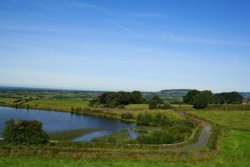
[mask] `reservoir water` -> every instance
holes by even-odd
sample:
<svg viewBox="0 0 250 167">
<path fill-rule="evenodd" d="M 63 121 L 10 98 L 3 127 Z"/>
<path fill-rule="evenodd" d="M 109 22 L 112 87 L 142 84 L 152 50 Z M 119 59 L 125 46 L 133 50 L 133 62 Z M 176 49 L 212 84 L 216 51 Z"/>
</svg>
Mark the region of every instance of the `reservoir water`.
<svg viewBox="0 0 250 167">
<path fill-rule="evenodd" d="M 64 112 L 52 111 L 41 110 L 29 109 L 30 110 L 24 109 L 18 109 L 7 107 L 0 107 L 0 137 L 2 137 L 2 131 L 5 125 L 5 121 L 11 119 L 37 120 L 43 123 L 43 128 L 46 132 L 50 133 L 76 129 L 100 128 L 104 128 L 106 130 L 94 132 L 76 138 L 72 141 L 91 141 L 93 138 L 111 134 L 120 130 L 127 129 L 130 134 L 130 138 L 136 138 L 137 136 L 136 132 L 130 129 L 136 126 L 134 123 L 130 123 L 122 122 L 119 120 L 105 118 L 92 116 L 80 115 L 73 114 Z"/>
</svg>

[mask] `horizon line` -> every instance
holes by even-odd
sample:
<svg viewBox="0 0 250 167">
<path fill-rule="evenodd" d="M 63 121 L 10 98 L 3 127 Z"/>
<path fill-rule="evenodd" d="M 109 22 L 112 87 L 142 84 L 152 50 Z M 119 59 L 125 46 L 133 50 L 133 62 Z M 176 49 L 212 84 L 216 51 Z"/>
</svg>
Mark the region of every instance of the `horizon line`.
<svg viewBox="0 0 250 167">
<path fill-rule="evenodd" d="M 128 92 L 136 91 L 143 92 L 160 92 L 166 90 L 200 90 L 198 89 L 193 89 L 181 88 L 175 89 L 177 88 L 171 89 L 164 89 L 156 91 L 144 91 L 134 90 L 130 91 L 124 90 L 118 90 L 98 89 L 88 89 L 72 88 L 59 88 L 47 87 L 31 86 L 12 86 L 0 85 L 0 89 L 2 88 L 6 88 L 15 89 L 13 88 L 22 89 L 26 89 L 49 90 L 54 90 L 61 91 L 59 90 L 66 91 L 84 91 L 101 92 L 117 92 L 121 91 Z M 235 92 L 244 93 L 250 93 L 250 91 L 237 91 Z M 234 92 L 235 90 L 231 91 L 224 91 L 216 92 L 214 93 L 230 92 Z M 208 89 L 203 89 L 206 90 L 210 90 Z M 213 92 L 211 89 L 210 92 L 211 90 L 213 94 Z M 203 91 L 202 89 L 201 91 Z"/>
</svg>

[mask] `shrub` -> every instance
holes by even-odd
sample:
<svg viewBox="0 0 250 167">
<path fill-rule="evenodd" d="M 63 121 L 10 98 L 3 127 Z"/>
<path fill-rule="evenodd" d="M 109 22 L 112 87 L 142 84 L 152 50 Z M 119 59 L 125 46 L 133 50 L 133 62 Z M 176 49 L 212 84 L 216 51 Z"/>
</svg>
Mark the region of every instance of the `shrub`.
<svg viewBox="0 0 250 167">
<path fill-rule="evenodd" d="M 79 113 L 80 111 L 81 113 L 82 109 L 81 107 L 77 107 L 75 110 L 75 112 Z"/>
<path fill-rule="evenodd" d="M 5 122 L 6 126 L 3 131 L 3 135 L 4 139 L 5 142 L 18 145 L 19 144 L 29 145 L 36 144 L 44 144 L 48 142 L 49 141 L 49 137 L 47 133 L 45 133 L 42 129 L 42 123 L 38 121 L 34 120 L 30 121 L 24 120 L 13 120 L 13 119 Z"/>
<path fill-rule="evenodd" d="M 162 131 L 155 131 L 147 135 L 140 135 L 137 139 L 138 142 L 142 144 L 166 144 L 173 143 L 174 141 L 172 136 L 166 132 Z"/>
<path fill-rule="evenodd" d="M 137 117 L 137 122 L 138 124 L 147 125 L 151 124 L 153 121 L 153 117 L 151 113 L 146 113 L 142 114 L 140 113 Z"/>
<path fill-rule="evenodd" d="M 88 107 L 84 107 L 83 110 L 85 112 L 90 112 L 92 110 Z"/>
<path fill-rule="evenodd" d="M 173 134 L 177 133 L 186 134 L 184 133 L 188 134 L 186 133 L 192 133 L 192 128 L 185 126 L 177 125 L 172 126 L 169 130 L 169 132 Z"/>
<path fill-rule="evenodd" d="M 160 125 L 163 126 L 171 126 L 172 125 L 172 121 L 171 121 L 165 116 L 163 116 L 160 121 Z"/>
<path fill-rule="evenodd" d="M 125 105 L 121 104 L 123 105 L 119 105 L 118 108 L 121 109 L 125 109 Z"/>
<path fill-rule="evenodd" d="M 130 113 L 123 113 L 121 116 L 122 119 L 133 119 L 133 115 Z"/>
<path fill-rule="evenodd" d="M 159 109 L 172 109 L 172 106 L 169 104 L 161 104 L 156 107 Z"/>
<path fill-rule="evenodd" d="M 156 109 L 158 105 L 159 106 L 160 104 L 164 104 L 163 103 L 162 99 L 157 96 L 154 96 L 153 98 L 149 100 L 149 109 Z"/>
<path fill-rule="evenodd" d="M 143 114 L 142 116 L 142 113 L 139 113 L 139 115 L 137 115 L 136 120 L 137 123 L 139 124 L 141 122 Z"/>
<path fill-rule="evenodd" d="M 161 113 L 157 113 L 157 114 L 154 120 L 154 124 L 156 124 L 156 125 L 160 123 L 162 118 L 162 114 Z"/>
</svg>

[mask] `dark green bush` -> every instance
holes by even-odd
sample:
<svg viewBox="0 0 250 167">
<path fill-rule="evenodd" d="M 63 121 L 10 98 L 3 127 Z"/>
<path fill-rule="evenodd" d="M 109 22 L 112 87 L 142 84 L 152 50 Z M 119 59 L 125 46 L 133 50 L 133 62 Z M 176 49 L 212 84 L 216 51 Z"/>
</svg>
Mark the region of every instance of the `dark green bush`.
<svg viewBox="0 0 250 167">
<path fill-rule="evenodd" d="M 157 106 L 157 109 L 172 109 L 173 107 L 169 104 L 161 104 Z"/>
<path fill-rule="evenodd" d="M 138 142 L 142 144 L 168 144 L 180 142 L 184 141 L 186 136 L 191 134 L 191 132 L 189 128 L 186 128 L 182 126 L 177 126 L 179 125 L 175 126 L 174 126 L 169 129 L 165 131 L 161 130 L 155 131 L 149 134 L 144 134 L 140 135 L 137 139 Z"/>
<path fill-rule="evenodd" d="M 141 133 L 138 137 L 137 140 L 139 143 L 146 144 L 165 144 L 176 143 L 180 142 L 185 141 L 186 137 L 191 135 L 192 134 L 192 130 L 194 126 L 194 124 L 190 121 L 186 120 L 174 121 L 169 120 L 166 116 L 162 116 L 159 112 L 154 119 L 154 124 L 162 126 L 162 129 L 157 131 L 154 131 L 150 133 L 145 132 L 141 131 Z M 160 120 L 161 121 L 157 124 L 156 120 Z M 141 114 L 141 117 L 143 117 L 143 114 Z"/>
<path fill-rule="evenodd" d="M 133 119 L 133 115 L 130 113 L 123 113 L 121 116 L 122 119 Z"/>
<path fill-rule="evenodd" d="M 125 109 L 125 105 L 121 104 L 123 105 L 119 105 L 118 108 L 121 109 Z"/>
<path fill-rule="evenodd" d="M 159 125 L 164 126 L 171 126 L 172 125 L 172 121 L 170 120 L 165 116 L 163 116 L 160 121 L 159 124 Z"/>
<path fill-rule="evenodd" d="M 166 117 L 167 116 L 160 114 L 162 113 L 157 113 L 157 114 L 154 118 L 151 113 L 140 113 L 137 117 L 136 121 L 137 121 L 138 124 L 145 125 L 163 126 L 172 126 L 172 124 L 173 124 L 171 120 Z"/>
<path fill-rule="evenodd" d="M 178 125 L 174 125 L 169 129 L 169 133 L 175 134 L 176 133 L 182 133 L 180 134 L 191 133 L 192 132 L 192 128 L 185 126 Z"/>
<path fill-rule="evenodd" d="M 149 125 L 153 123 L 153 117 L 151 113 L 146 113 L 142 114 L 140 113 L 137 117 L 137 123 L 140 124 L 145 125 Z"/>
<path fill-rule="evenodd" d="M 19 144 L 28 145 L 39 144 L 43 144 L 48 143 L 49 139 L 49 138 L 48 134 L 43 131 L 42 128 L 42 123 L 38 121 L 34 120 L 29 121 L 25 120 L 13 120 L 13 119 L 5 122 L 6 125 L 3 131 L 3 135 L 4 139 L 5 142 L 18 145 Z"/>
<path fill-rule="evenodd" d="M 173 143 L 175 142 L 173 137 L 167 132 L 163 131 L 155 131 L 147 135 L 142 135 L 138 136 L 137 141 L 142 144 L 166 144 Z"/>
<path fill-rule="evenodd" d="M 162 116 L 162 114 L 161 113 L 157 113 L 157 114 L 154 120 L 154 124 L 157 125 L 161 122 Z"/>
<path fill-rule="evenodd" d="M 82 111 L 82 108 L 80 107 L 76 107 L 75 109 L 76 110 L 74 111 L 78 113 Z"/>
<path fill-rule="evenodd" d="M 163 105 L 163 103 L 162 99 L 157 96 L 154 96 L 154 97 L 150 99 L 148 103 L 149 103 L 149 109 L 157 109 L 162 103 Z"/>
<path fill-rule="evenodd" d="M 85 112 L 90 112 L 92 110 L 88 107 L 84 107 L 83 110 Z"/>
</svg>

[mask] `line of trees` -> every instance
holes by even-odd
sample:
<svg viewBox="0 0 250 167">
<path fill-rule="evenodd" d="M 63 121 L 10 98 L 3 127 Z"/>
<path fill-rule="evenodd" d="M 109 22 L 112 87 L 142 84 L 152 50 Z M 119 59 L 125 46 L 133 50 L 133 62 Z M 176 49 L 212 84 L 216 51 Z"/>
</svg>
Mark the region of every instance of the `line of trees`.
<svg viewBox="0 0 250 167">
<path fill-rule="evenodd" d="M 126 92 L 121 91 L 119 92 L 108 92 L 104 93 L 95 99 L 90 101 L 89 106 L 92 107 L 100 107 L 119 108 L 124 108 L 125 105 L 132 104 L 141 104 L 145 103 L 149 104 L 149 109 L 169 109 L 172 107 L 168 104 L 164 103 L 162 99 L 157 96 L 155 96 L 148 100 L 144 99 L 140 91 Z"/>
<path fill-rule="evenodd" d="M 138 104 L 145 103 L 146 100 L 143 97 L 141 93 L 142 92 L 137 91 L 129 92 L 118 91 L 120 92 L 108 92 L 104 93 L 97 98 L 91 101 L 90 102 L 90 106 L 97 106 L 102 105 L 102 106 L 111 108 L 120 107 L 122 108 L 123 107 L 126 105 L 131 104 Z"/>
<path fill-rule="evenodd" d="M 208 104 L 241 104 L 243 100 L 243 97 L 237 92 L 220 93 L 214 94 L 211 91 L 207 90 L 203 91 L 193 90 L 189 92 L 183 97 L 183 101 L 184 103 L 193 105 L 194 108 L 199 109 L 207 108 Z"/>
</svg>

